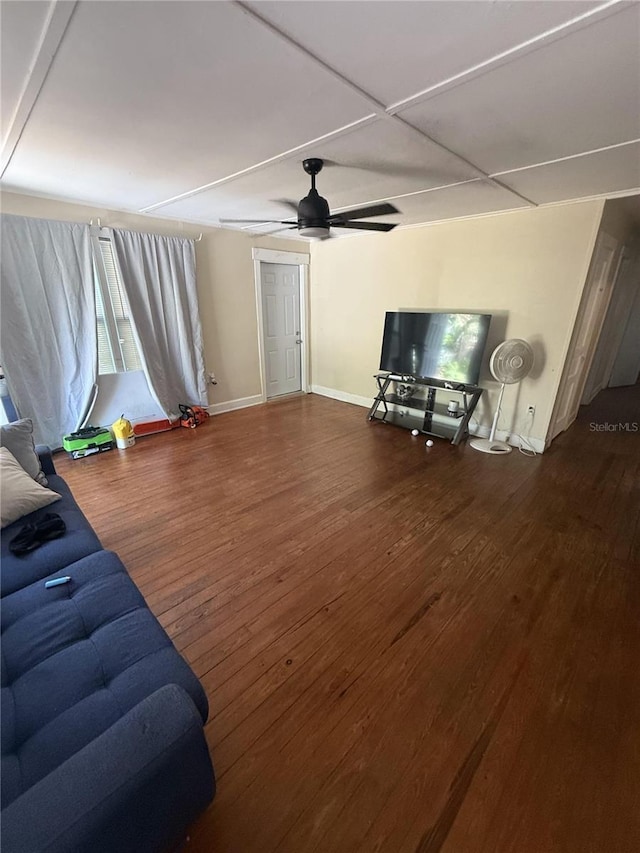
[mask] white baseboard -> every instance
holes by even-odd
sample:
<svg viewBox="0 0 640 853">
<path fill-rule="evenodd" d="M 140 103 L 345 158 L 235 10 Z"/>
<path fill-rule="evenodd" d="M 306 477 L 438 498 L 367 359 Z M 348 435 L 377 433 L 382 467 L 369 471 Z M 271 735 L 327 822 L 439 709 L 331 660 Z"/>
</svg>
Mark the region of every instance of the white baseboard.
<svg viewBox="0 0 640 853">
<path fill-rule="evenodd" d="M 310 389 L 312 393 L 327 397 L 366 408 L 370 408 L 373 401 L 373 395 L 370 397 L 365 397 L 338 390 L 316 385 L 311 385 Z"/>
<path fill-rule="evenodd" d="M 322 386 L 312 385 L 310 391 L 314 393 L 344 402 L 354 404 L 368 409 L 372 405 L 373 395 L 369 398 Z M 532 437 L 522 437 L 517 434 L 510 434 L 503 430 L 497 430 L 495 438 L 500 441 L 507 441 L 511 446 L 533 449 L 537 454 L 542 454 L 545 449 L 545 441 Z M 469 424 L 469 431 L 472 435 L 489 438 L 490 433 L 490 427 L 479 424 Z"/>
<path fill-rule="evenodd" d="M 253 406 L 258 405 L 264 402 L 261 395 L 254 395 L 252 396 L 213 404 L 208 406 L 207 409 L 210 415 L 216 415 L 231 411 Z"/>
</svg>

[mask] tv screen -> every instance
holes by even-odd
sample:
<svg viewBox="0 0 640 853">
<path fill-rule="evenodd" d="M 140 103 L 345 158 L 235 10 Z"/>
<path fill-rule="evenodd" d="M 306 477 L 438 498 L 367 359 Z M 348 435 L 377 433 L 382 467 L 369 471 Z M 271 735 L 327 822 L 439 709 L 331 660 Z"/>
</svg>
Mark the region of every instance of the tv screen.
<svg viewBox="0 0 640 853">
<path fill-rule="evenodd" d="M 474 385 L 478 382 L 481 363 L 486 343 L 491 316 L 486 314 L 401 312 L 387 312 L 385 322 L 380 365 L 380 369 L 391 373 Z"/>
</svg>

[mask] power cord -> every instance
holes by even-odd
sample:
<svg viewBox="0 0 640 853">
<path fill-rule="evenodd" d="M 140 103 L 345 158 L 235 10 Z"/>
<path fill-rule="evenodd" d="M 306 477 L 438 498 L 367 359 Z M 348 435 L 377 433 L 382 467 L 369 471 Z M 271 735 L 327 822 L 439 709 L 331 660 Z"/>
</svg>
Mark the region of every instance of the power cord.
<svg viewBox="0 0 640 853">
<path fill-rule="evenodd" d="M 529 412 L 527 417 L 530 417 L 530 421 L 526 435 L 519 435 L 519 452 L 530 458 L 536 457 L 538 454 L 534 447 L 531 445 L 530 438 L 530 433 L 533 425 L 533 421 L 535 416 L 533 412 Z M 525 423 L 525 429 L 526 427 L 526 421 Z"/>
<path fill-rule="evenodd" d="M 530 421 L 528 428 L 527 434 L 518 436 L 519 442 L 518 451 L 529 458 L 537 457 L 538 453 L 532 445 L 530 441 L 530 433 L 533 425 L 534 415 L 533 413 L 529 413 Z M 473 415 L 470 419 L 469 424 L 476 429 L 480 427 L 480 425 L 476 418 Z M 502 407 L 499 407 L 498 412 L 498 424 L 502 411 Z"/>
</svg>

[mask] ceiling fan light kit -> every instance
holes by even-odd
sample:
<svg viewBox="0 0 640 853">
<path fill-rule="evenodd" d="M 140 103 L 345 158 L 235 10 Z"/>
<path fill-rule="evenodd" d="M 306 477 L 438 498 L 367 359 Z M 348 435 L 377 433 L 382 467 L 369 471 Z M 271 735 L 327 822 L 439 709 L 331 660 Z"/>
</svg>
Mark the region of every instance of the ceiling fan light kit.
<svg viewBox="0 0 640 853">
<path fill-rule="evenodd" d="M 505 341 L 498 345 L 492 354 L 490 361 L 490 370 L 495 379 L 501 383 L 500 393 L 490 433 L 489 438 L 476 438 L 470 441 L 470 445 L 474 450 L 495 455 L 504 455 L 512 452 L 512 447 L 505 441 L 496 440 L 495 436 L 505 388 L 507 384 L 516 384 L 526 377 L 532 369 L 534 361 L 534 354 L 529 342 L 516 338 Z"/>
<path fill-rule="evenodd" d="M 299 234 L 302 236 L 320 240 L 328 238 L 330 235 L 330 230 L 328 227 L 318 226 L 303 226 L 298 228 Z"/>
<path fill-rule="evenodd" d="M 394 206 L 386 202 L 349 210 L 338 214 L 331 214 L 328 201 L 317 193 L 315 182 L 316 175 L 323 169 L 323 160 L 319 158 L 307 158 L 302 163 L 304 171 L 311 176 L 311 187 L 309 193 L 297 204 L 283 199 L 283 202 L 297 211 L 297 221 L 220 219 L 221 224 L 277 224 L 285 226 L 283 230 L 297 230 L 301 236 L 321 240 L 330 237 L 331 227 L 386 232 L 395 228 L 398 223 L 362 222 L 358 220 L 392 214 L 400 212 Z"/>
</svg>

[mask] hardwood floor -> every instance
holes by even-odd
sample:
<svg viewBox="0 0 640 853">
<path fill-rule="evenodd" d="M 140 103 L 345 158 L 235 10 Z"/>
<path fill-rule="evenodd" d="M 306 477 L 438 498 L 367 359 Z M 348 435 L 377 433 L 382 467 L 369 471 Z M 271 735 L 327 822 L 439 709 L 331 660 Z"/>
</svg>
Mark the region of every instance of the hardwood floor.
<svg viewBox="0 0 640 853">
<path fill-rule="evenodd" d="M 640 387 L 603 392 L 543 457 L 492 457 L 438 440 L 432 449 L 400 428 L 366 423 L 366 410 L 311 395 L 217 416 L 193 431 L 183 429 L 138 440 L 134 448 L 74 462 L 59 456 L 55 460 L 106 547 L 118 551 L 153 610 L 203 681 L 212 710 L 206 731 L 218 777 L 218 797 L 191 831 L 188 853 L 372 853 L 636 853 L 640 848 L 640 434 L 590 428 L 590 422 L 640 421 Z"/>
</svg>

